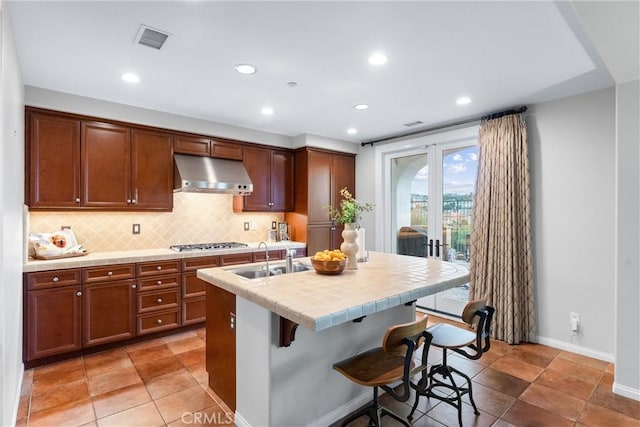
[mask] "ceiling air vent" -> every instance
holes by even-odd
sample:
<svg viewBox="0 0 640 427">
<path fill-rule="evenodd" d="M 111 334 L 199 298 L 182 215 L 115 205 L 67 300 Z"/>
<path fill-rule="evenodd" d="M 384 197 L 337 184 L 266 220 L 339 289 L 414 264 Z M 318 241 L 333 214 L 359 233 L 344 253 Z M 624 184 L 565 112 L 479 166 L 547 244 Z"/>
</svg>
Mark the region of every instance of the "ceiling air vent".
<svg viewBox="0 0 640 427">
<path fill-rule="evenodd" d="M 149 47 L 157 49 L 161 49 L 169 36 L 169 33 L 163 32 L 159 30 L 148 27 L 144 25 L 141 25 L 135 39 L 136 43 Z"/>
<path fill-rule="evenodd" d="M 410 127 L 422 124 L 425 122 L 419 120 L 417 121 L 406 123 L 403 125 L 406 127 Z"/>
</svg>

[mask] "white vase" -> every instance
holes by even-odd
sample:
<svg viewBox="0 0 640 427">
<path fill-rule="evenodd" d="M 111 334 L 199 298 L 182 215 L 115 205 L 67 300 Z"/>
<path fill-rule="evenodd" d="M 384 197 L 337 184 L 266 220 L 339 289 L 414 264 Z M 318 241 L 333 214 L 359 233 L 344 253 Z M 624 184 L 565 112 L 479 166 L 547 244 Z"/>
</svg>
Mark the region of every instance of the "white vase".
<svg viewBox="0 0 640 427">
<path fill-rule="evenodd" d="M 340 246 L 341 251 L 347 256 L 347 260 L 346 269 L 354 270 L 358 269 L 357 260 L 357 255 L 359 247 L 356 241 L 358 234 L 357 230 L 354 223 L 346 223 L 342 232 L 343 242 Z"/>
</svg>

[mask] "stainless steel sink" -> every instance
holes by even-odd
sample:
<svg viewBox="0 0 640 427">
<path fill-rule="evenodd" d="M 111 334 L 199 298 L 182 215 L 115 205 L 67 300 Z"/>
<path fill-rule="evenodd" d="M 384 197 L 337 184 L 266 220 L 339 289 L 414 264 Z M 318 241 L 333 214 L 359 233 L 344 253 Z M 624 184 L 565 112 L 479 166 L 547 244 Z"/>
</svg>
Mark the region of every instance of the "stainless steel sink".
<svg viewBox="0 0 640 427">
<path fill-rule="evenodd" d="M 265 264 L 254 266 L 228 270 L 233 273 L 249 279 L 262 278 L 262 277 L 286 274 L 286 265 L 269 265 L 268 275 Z M 311 269 L 310 265 L 299 263 L 294 263 L 292 273 L 307 271 Z"/>
</svg>

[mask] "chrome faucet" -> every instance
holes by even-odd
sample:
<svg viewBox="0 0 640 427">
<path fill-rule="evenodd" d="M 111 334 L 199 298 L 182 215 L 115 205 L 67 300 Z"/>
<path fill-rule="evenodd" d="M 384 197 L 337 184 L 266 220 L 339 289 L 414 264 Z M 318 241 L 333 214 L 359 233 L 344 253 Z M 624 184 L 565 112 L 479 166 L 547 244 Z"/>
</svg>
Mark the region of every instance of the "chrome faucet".
<svg viewBox="0 0 640 427">
<path fill-rule="evenodd" d="M 290 249 L 286 248 L 285 250 L 286 256 L 286 273 L 292 273 L 293 271 L 293 259 L 296 253 L 296 249 Z"/>
<path fill-rule="evenodd" d="M 266 242 L 262 241 L 261 241 L 258 246 L 258 250 L 263 244 L 265 248 L 265 255 L 266 265 L 265 267 L 266 271 L 266 275 L 269 276 L 270 274 L 269 265 L 269 261 L 268 248 Z"/>
</svg>

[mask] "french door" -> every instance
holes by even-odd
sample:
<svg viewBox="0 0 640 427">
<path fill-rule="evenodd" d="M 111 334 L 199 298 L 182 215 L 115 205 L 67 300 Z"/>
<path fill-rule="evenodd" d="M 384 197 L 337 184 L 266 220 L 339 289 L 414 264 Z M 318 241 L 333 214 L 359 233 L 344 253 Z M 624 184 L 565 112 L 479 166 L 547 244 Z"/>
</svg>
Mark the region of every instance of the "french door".
<svg viewBox="0 0 640 427">
<path fill-rule="evenodd" d="M 468 266 L 472 255 L 469 247 L 471 232 L 473 199 L 478 161 L 476 138 L 472 137 L 397 151 L 386 155 L 388 183 L 389 212 L 390 226 L 387 231 L 389 252 L 421 257 L 431 257 L 445 261 Z M 453 315 L 459 315 L 468 300 L 468 285 L 418 300 L 418 307 Z"/>
</svg>

